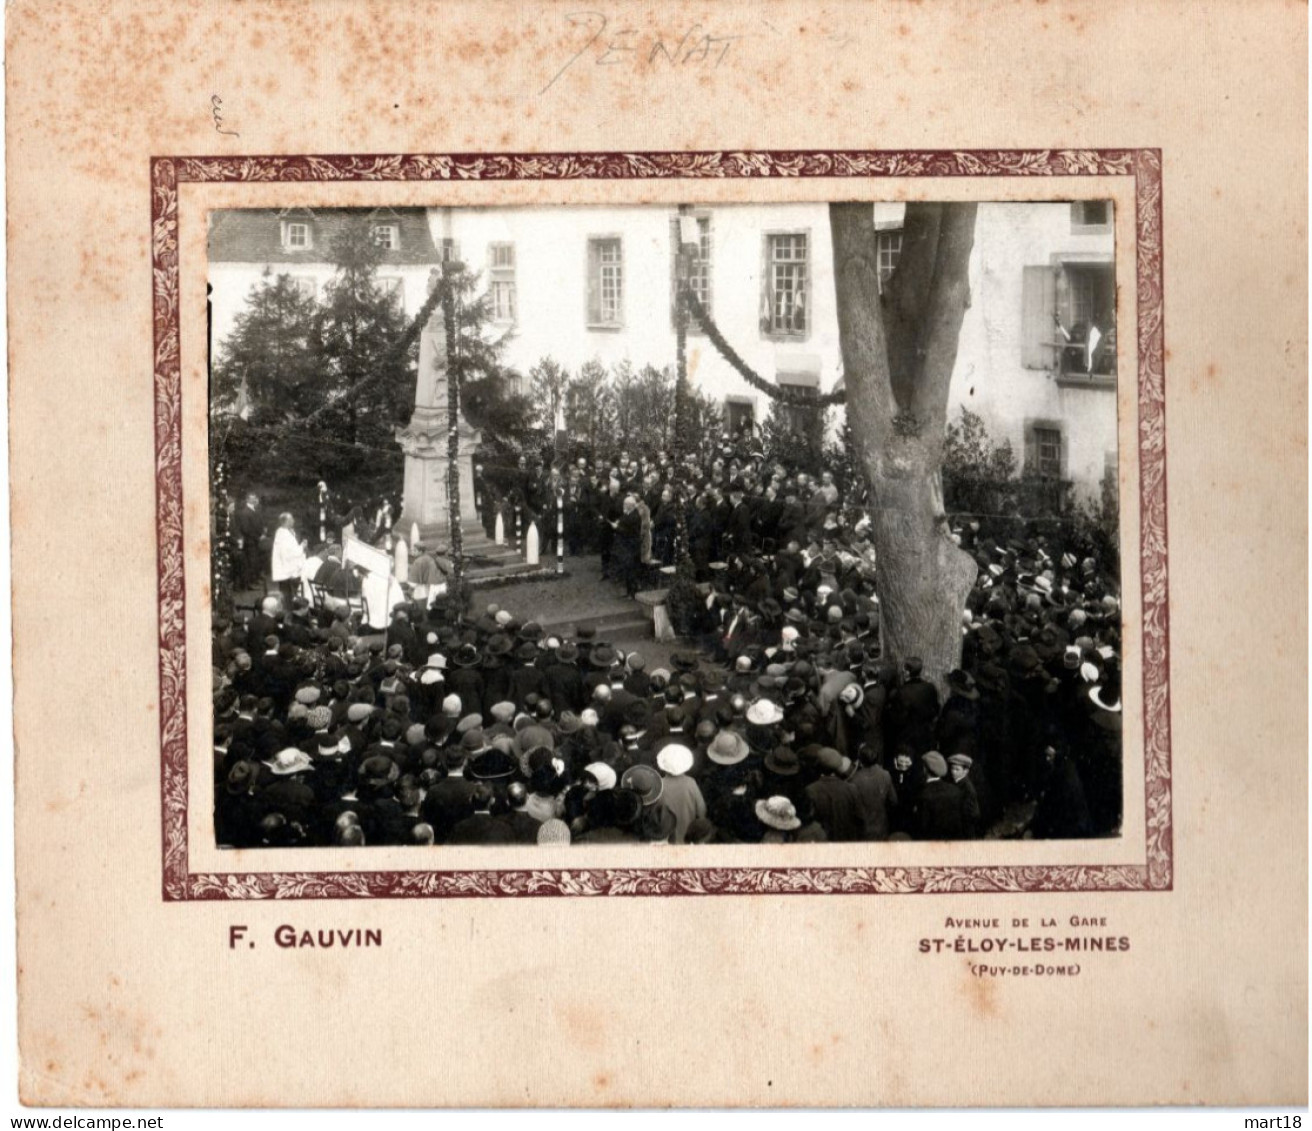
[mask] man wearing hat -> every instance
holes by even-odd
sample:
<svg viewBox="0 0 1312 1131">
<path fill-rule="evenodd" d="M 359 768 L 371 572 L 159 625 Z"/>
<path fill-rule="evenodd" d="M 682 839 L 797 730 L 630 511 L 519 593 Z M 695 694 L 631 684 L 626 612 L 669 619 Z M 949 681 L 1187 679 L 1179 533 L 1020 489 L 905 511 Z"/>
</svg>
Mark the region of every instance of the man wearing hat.
<svg viewBox="0 0 1312 1131">
<path fill-rule="evenodd" d="M 947 680 L 949 693 L 940 713 L 936 726 L 936 738 L 937 748 L 946 755 L 964 753 L 973 756 L 978 752 L 979 717 L 978 706 L 979 694 L 973 677 L 962 669 L 954 669 L 948 673 Z"/>
<path fill-rule="evenodd" d="M 258 767 L 253 761 L 236 761 L 228 772 L 222 788 L 216 792 L 215 811 L 217 845 L 221 847 L 243 848 L 255 846 L 259 841 L 258 825 L 263 812 L 263 802 L 257 787 L 259 778 Z"/>
<path fill-rule="evenodd" d="M 883 841 L 888 839 L 891 831 L 891 814 L 898 807 L 899 798 L 889 772 L 876 763 L 869 747 L 865 745 L 861 751 L 860 764 L 851 777 L 850 782 L 861 817 L 863 829 L 861 839 L 872 841 Z"/>
<path fill-rule="evenodd" d="M 952 781 L 964 795 L 965 837 L 972 838 L 979 834 L 981 816 L 985 811 L 971 773 L 973 760 L 969 755 L 962 753 L 954 753 L 948 758 L 949 772 Z"/>
<path fill-rule="evenodd" d="M 848 780 L 853 770 L 853 761 L 832 747 L 815 748 L 812 755 L 818 776 L 805 790 L 814 808 L 815 817 L 823 827 L 830 841 L 849 842 L 861 840 L 864 835 L 864 820 L 856 792 Z"/>
<path fill-rule="evenodd" d="M 447 684 L 450 691 L 458 696 L 466 713 L 480 711 L 484 703 L 485 689 L 484 679 L 478 668 L 481 662 L 481 656 L 477 648 L 471 644 L 462 644 L 456 651 L 453 658 L 454 668 L 448 669 Z"/>
<path fill-rule="evenodd" d="M 594 793 L 587 803 L 584 816 L 577 818 L 571 827 L 574 843 L 641 843 L 636 828 L 644 813 L 644 807 L 640 795 L 633 790 L 618 787 Z"/>
<path fill-rule="evenodd" d="M 445 843 L 448 835 L 457 822 L 473 813 L 473 794 L 477 783 L 464 777 L 464 752 L 458 749 L 454 751 L 448 750 L 445 761 L 444 776 L 429 786 L 420 807 L 420 814 L 424 821 L 433 827 L 437 844 Z"/>
<path fill-rule="evenodd" d="M 582 710 L 585 704 L 583 682 L 578 663 L 580 653 L 577 645 L 569 641 L 563 641 L 556 648 L 551 659 L 544 669 L 546 692 L 552 703 L 562 710 L 567 709 L 576 713 Z"/>
<path fill-rule="evenodd" d="M 970 836 L 966 794 L 948 778 L 948 765 L 941 753 L 930 749 L 921 758 L 925 769 L 925 781 L 920 793 L 916 818 L 916 837 L 921 840 L 957 840 Z"/>
<path fill-rule="evenodd" d="M 515 843 L 515 834 L 509 824 L 493 815 L 494 791 L 489 785 L 480 783 L 474 786 L 471 796 L 472 812 L 455 823 L 451 828 L 446 840 L 447 845 L 502 845 Z"/>
<path fill-rule="evenodd" d="M 267 521 L 260 509 L 260 501 L 258 495 L 253 492 L 246 494 L 242 507 L 235 512 L 233 523 L 233 530 L 238 551 L 238 566 L 236 584 L 239 589 L 261 588 L 263 583 L 263 555 L 260 544 L 265 535 Z"/>
<path fill-rule="evenodd" d="M 786 796 L 796 804 L 805 793 L 806 787 L 815 779 L 814 767 L 808 767 L 805 772 L 800 759 L 792 747 L 787 745 L 778 745 L 764 757 L 762 765 L 762 783 L 760 792 L 762 796 Z"/>
<path fill-rule="evenodd" d="M 514 653 L 515 664 L 511 676 L 511 697 L 518 707 L 525 707 L 529 694 L 541 696 L 548 693 L 548 682 L 542 669 L 538 667 L 539 649 L 534 642 L 524 641 Z"/>
<path fill-rule="evenodd" d="M 923 661 L 918 657 L 910 657 L 904 663 L 904 682 L 891 695 L 888 710 L 891 740 L 897 745 L 907 745 L 917 754 L 927 751 L 934 742 L 934 726 L 940 707 L 938 692 L 934 684 L 923 678 Z"/>
</svg>

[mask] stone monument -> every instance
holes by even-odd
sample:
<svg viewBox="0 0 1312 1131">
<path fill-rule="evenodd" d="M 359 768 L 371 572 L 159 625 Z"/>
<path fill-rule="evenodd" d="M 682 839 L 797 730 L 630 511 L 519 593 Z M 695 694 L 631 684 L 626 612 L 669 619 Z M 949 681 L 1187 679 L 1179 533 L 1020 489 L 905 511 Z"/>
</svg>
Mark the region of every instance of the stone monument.
<svg viewBox="0 0 1312 1131">
<path fill-rule="evenodd" d="M 406 530 L 417 523 L 424 538 L 440 547 L 450 548 L 448 485 L 448 397 L 447 348 L 443 308 L 439 303 L 421 334 L 414 412 L 408 425 L 395 433 L 405 455 L 403 502 L 399 525 Z M 464 525 L 478 524 L 473 478 L 473 454 L 482 436 L 462 418 L 458 422 L 458 453 L 460 512 Z M 437 286 L 441 275 L 435 268 L 428 279 L 429 294 Z"/>
</svg>

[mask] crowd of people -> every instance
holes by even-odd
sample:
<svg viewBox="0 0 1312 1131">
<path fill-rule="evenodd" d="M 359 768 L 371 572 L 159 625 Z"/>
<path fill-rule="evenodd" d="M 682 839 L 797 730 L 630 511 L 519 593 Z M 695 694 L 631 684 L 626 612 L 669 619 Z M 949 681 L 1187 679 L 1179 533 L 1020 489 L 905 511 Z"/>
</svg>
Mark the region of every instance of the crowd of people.
<svg viewBox="0 0 1312 1131">
<path fill-rule="evenodd" d="M 476 504 L 489 537 L 500 515 L 504 531 L 512 522 L 537 524 L 544 556 L 554 553 L 560 528 L 567 556 L 599 555 L 604 575 L 629 595 L 659 582 L 658 571 L 676 564 L 679 498 L 688 497 L 687 550 L 702 580 L 709 578 L 711 562 L 754 549 L 770 554 L 794 539 L 804 546 L 809 532 L 839 522 L 840 491 L 832 471 L 785 473 L 768 467 L 753 433 L 748 429 L 736 437 L 724 436 L 709 460 L 689 458 L 681 468 L 667 451 L 638 456 L 622 450 L 610 461 L 580 457 L 566 466 L 532 465 L 522 458 L 517 467 L 475 468 Z"/>
<path fill-rule="evenodd" d="M 213 634 L 216 832 L 223 846 L 635 843 L 764 843 L 1017 836 L 1076 838 L 1118 835 L 1121 822 L 1120 608 L 1115 563 L 1057 534 L 1022 529 L 1009 538 L 963 520 L 951 535 L 976 561 L 979 574 L 962 615 L 962 661 L 940 683 L 915 655 L 894 662 L 883 651 L 868 514 L 841 496 L 831 477 L 801 475 L 731 452 L 692 476 L 687 545 L 700 585 L 696 624 L 664 667 L 581 628 L 569 635 L 543 632 L 539 610 L 478 607 L 427 592 L 394 608 L 384 631 L 361 624 L 349 604 L 269 594 L 252 615 L 217 617 Z M 622 455 L 604 466 L 543 473 L 552 497 L 565 499 L 570 553 L 599 552 L 608 574 L 628 593 L 674 559 L 671 461 L 643 465 Z"/>
</svg>

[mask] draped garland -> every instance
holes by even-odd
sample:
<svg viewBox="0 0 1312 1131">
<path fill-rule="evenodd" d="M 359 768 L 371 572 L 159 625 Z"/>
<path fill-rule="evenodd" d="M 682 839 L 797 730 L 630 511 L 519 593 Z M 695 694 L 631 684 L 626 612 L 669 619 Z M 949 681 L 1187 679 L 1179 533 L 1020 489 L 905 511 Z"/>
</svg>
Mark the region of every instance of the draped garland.
<svg viewBox="0 0 1312 1131">
<path fill-rule="evenodd" d="M 675 300 L 676 350 L 676 377 L 673 445 L 674 449 L 673 493 L 676 504 L 676 524 L 674 550 L 675 574 L 667 590 L 666 603 L 672 625 L 680 636 L 689 637 L 696 631 L 700 593 L 696 585 L 695 567 L 690 554 L 687 525 L 688 498 L 686 459 L 689 447 L 688 390 L 686 347 L 690 291 L 685 272 L 680 271 Z"/>
<path fill-rule="evenodd" d="M 459 431 L 461 364 L 456 336 L 455 294 L 443 279 L 437 289 L 441 291 L 447 356 L 448 428 L 447 440 L 448 452 L 447 484 L 450 549 L 453 566 L 451 590 L 457 596 L 462 595 L 464 572 L 463 536 L 460 495 L 459 458 Z"/>
<path fill-rule="evenodd" d="M 674 418 L 674 497 L 677 501 L 674 558 L 680 573 L 691 572 L 687 527 L 686 469 L 685 462 L 688 449 L 688 392 L 686 352 L 688 307 L 686 303 L 691 292 L 684 278 L 680 278 L 676 291 L 676 376 Z"/>
<path fill-rule="evenodd" d="M 214 460 L 211 487 L 211 496 L 215 522 L 214 541 L 211 550 L 212 582 L 212 607 L 216 610 L 228 611 L 232 600 L 233 570 L 231 535 L 231 517 L 229 511 L 226 461 L 221 457 Z"/>
<path fill-rule="evenodd" d="M 784 404 L 800 407 L 823 408 L 846 403 L 846 392 L 842 389 L 816 396 L 791 392 L 764 379 L 751 368 L 728 343 L 691 288 L 681 285 L 680 290 L 687 308 L 721 356 L 750 385 L 768 397 Z"/>
</svg>

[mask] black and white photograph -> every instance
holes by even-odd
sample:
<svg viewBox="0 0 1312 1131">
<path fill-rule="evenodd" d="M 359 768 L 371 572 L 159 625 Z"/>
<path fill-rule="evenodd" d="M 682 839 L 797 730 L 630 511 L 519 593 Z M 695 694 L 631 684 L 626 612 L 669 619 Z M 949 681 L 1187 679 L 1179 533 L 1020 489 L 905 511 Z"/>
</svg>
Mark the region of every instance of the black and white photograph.
<svg viewBox="0 0 1312 1131">
<path fill-rule="evenodd" d="M 209 448 L 215 840 L 220 848 L 617 844 L 772 845 L 826 842 L 1118 839 L 1124 810 L 1116 251 L 1112 200 L 1031 202 L 851 202 L 217 209 L 209 217 Z"/>
</svg>

